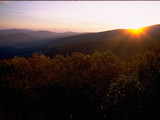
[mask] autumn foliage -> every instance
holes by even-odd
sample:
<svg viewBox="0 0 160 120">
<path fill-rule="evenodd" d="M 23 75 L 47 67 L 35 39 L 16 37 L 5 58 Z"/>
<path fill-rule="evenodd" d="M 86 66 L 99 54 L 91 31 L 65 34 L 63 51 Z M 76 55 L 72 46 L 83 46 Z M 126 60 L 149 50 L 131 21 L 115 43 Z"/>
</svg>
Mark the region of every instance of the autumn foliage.
<svg viewBox="0 0 160 120">
<path fill-rule="evenodd" d="M 53 59 L 42 54 L 33 54 L 33 56 L 29 58 L 19 57 L 14 57 L 13 59 L 0 61 L 0 119 L 4 120 L 8 119 L 25 120 L 29 119 L 32 120 L 49 120 L 53 119 L 58 120 L 79 120 L 86 119 L 105 120 L 103 119 L 112 120 L 146 120 L 150 119 L 155 120 L 158 118 L 159 113 L 158 109 L 160 104 L 160 89 L 160 49 L 157 48 L 147 53 L 133 56 L 126 60 L 122 59 L 114 54 L 110 51 L 102 53 L 95 52 L 93 55 L 86 55 L 79 53 L 74 53 L 70 56 L 56 55 Z"/>
</svg>

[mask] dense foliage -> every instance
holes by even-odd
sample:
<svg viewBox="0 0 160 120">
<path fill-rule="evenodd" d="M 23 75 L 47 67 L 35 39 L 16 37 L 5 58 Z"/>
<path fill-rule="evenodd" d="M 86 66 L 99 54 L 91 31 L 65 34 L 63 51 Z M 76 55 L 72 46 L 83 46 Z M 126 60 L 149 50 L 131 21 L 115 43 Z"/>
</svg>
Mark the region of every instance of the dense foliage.
<svg viewBox="0 0 160 120">
<path fill-rule="evenodd" d="M 115 55 L 110 51 L 102 53 L 95 52 L 93 55 L 86 55 L 79 53 L 74 53 L 70 56 L 57 55 L 53 58 L 47 57 L 42 54 L 33 54 L 33 56 L 29 58 L 19 57 L 14 57 L 13 59 L 0 61 L 0 120 L 52 120 L 50 119 L 58 120 L 81 120 L 85 119 L 90 120 L 90 119 L 101 120 L 150 120 L 148 119 L 159 120 L 160 90 L 160 48 L 155 49 L 142 55 L 138 54 L 125 60 Z"/>
</svg>

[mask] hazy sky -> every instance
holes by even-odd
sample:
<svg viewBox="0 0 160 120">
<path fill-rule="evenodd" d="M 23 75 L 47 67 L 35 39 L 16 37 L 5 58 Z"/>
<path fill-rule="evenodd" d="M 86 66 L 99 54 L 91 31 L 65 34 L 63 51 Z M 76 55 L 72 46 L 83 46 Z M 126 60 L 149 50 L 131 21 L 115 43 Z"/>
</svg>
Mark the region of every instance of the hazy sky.
<svg viewBox="0 0 160 120">
<path fill-rule="evenodd" d="M 73 31 L 80 32 L 93 32 L 102 31 L 121 28 L 137 28 L 150 25 L 156 24 L 160 24 L 160 2 L 158 1 L 151 2 L 143 1 L 137 1 L 139 2 L 133 1 L 134 2 L 128 1 L 102 1 L 104 2 L 98 1 L 86 1 L 88 2 L 80 1 L 14 1 L 10 2 L 0 2 L 0 29 L 17 28 L 23 28 L 39 30 L 49 30 L 57 32 Z"/>
</svg>

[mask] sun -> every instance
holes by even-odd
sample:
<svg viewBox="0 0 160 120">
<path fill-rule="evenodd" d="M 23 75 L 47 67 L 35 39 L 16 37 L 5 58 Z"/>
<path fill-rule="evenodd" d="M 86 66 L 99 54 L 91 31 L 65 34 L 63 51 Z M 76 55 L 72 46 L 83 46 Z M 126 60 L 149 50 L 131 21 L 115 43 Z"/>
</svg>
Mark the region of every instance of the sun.
<svg viewBox="0 0 160 120">
<path fill-rule="evenodd" d="M 133 34 L 138 35 L 142 33 L 143 33 L 144 29 L 145 28 L 135 28 L 133 29 L 129 29 L 127 30 Z"/>
</svg>

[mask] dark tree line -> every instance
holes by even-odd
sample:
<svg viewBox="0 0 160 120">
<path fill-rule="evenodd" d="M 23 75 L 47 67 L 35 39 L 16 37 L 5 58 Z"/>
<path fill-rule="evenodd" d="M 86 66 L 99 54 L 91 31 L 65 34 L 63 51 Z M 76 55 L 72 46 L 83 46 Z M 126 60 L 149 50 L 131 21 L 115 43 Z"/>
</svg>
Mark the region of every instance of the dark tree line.
<svg viewBox="0 0 160 120">
<path fill-rule="evenodd" d="M 151 51 L 144 54 L 137 54 L 125 60 L 115 55 L 110 51 L 102 53 L 95 52 L 93 55 L 86 55 L 79 53 L 74 53 L 70 56 L 56 55 L 53 59 L 42 54 L 33 54 L 33 56 L 28 58 L 20 57 L 14 57 L 13 59 L 0 61 L 0 120 L 49 120 L 53 119 L 58 120 L 80 120 L 84 119 L 107 120 L 157 120 L 160 118 L 159 114 L 160 100 L 160 48 L 156 48 Z"/>
</svg>

